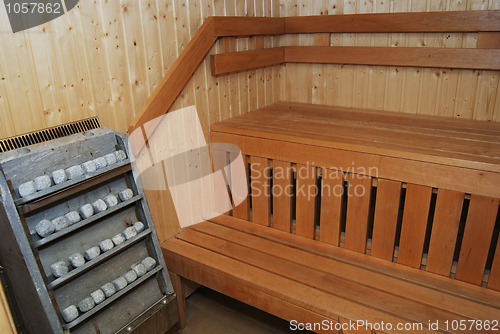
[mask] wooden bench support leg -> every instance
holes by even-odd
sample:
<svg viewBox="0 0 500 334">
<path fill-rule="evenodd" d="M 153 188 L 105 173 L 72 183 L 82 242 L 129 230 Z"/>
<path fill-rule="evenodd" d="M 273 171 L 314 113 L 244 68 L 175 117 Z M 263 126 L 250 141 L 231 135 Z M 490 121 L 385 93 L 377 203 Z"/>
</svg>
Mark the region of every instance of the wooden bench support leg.
<svg viewBox="0 0 500 334">
<path fill-rule="evenodd" d="M 178 328 L 180 329 L 184 329 L 186 325 L 186 304 L 184 295 L 184 291 L 182 279 L 179 275 L 172 273 L 170 273 L 171 278 L 174 291 L 177 297 L 177 302 L 179 313 L 179 317 Z"/>
</svg>

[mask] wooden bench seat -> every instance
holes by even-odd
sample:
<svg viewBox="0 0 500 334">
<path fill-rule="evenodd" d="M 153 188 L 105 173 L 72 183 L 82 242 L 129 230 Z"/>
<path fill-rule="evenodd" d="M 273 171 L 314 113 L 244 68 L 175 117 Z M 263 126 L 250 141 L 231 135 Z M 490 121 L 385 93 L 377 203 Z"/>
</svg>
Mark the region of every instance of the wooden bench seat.
<svg viewBox="0 0 500 334">
<path fill-rule="evenodd" d="M 500 294 L 488 294 L 484 289 L 461 282 L 448 280 L 414 269 L 347 251 L 342 249 L 226 216 L 196 225 L 184 231 L 164 245 L 164 251 L 170 270 L 237 299 L 244 300 L 251 305 L 281 317 L 303 323 L 330 324 L 315 328 L 315 332 L 336 332 L 333 323 L 348 323 L 347 319 L 370 321 L 374 327 L 382 323 L 409 327 L 396 332 L 417 333 L 429 333 L 428 324 L 439 321 L 442 333 L 456 333 L 452 328 L 446 330 L 445 321 L 476 319 L 499 319 Z M 482 331 L 470 330 L 461 332 L 477 333 Z M 423 328 L 415 327 L 416 323 L 422 323 Z"/>
<path fill-rule="evenodd" d="M 322 321 L 344 324 L 365 320 L 376 327 L 358 333 L 385 332 L 425 333 L 435 331 L 446 333 L 487 333 L 496 331 L 472 327 L 462 330 L 456 326 L 460 321 L 479 320 L 495 323 L 500 319 L 500 256 L 498 215 L 500 191 L 500 126 L 494 123 L 444 119 L 433 117 L 282 102 L 211 126 L 211 141 L 238 144 L 249 167 L 247 177 L 250 195 L 228 214 L 190 227 L 162 245 L 177 291 L 182 291 L 182 277 L 191 280 L 290 321 L 315 324 L 314 332 L 342 332 L 319 326 Z M 421 322 L 422 329 L 407 327 L 399 331 L 396 324 L 410 325 Z M 273 192 L 276 186 L 292 188 L 291 194 Z M 314 190 L 313 195 L 301 193 L 301 186 Z M 327 187 L 342 189 L 341 193 L 327 192 Z M 354 194 L 356 186 L 364 189 L 364 193 Z M 391 324 L 394 328 L 380 327 L 382 322 Z M 350 333 L 351 327 L 345 327 L 343 333 Z M 439 328 L 432 327 L 437 321 Z"/>
</svg>

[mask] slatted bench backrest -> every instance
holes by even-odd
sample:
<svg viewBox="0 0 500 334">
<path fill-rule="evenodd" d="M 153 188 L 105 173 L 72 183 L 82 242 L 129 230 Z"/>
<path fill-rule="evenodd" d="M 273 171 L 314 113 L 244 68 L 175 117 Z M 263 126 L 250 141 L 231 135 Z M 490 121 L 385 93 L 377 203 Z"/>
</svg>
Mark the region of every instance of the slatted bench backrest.
<svg viewBox="0 0 500 334">
<path fill-rule="evenodd" d="M 498 213 L 499 198 L 478 195 L 470 191 L 459 191 L 436 187 L 432 182 L 422 184 L 389 177 L 379 178 L 366 173 L 341 173 L 325 164 L 302 164 L 292 159 L 278 160 L 271 156 L 252 155 L 242 149 L 250 169 L 248 179 L 252 196 L 231 211 L 233 216 L 323 242 L 448 277 L 500 291 L 500 253 Z M 352 64 L 500 70 L 500 11 L 482 11 L 478 12 L 459 12 L 344 15 L 283 18 L 283 27 L 274 28 L 281 34 L 304 33 L 349 33 L 478 32 L 476 49 L 368 47 L 289 46 L 212 55 L 212 74 L 219 75 L 290 62 Z M 290 193 L 275 194 L 270 190 L 277 186 L 281 189 L 290 189 Z M 301 161 L 314 161 L 314 155 L 301 157 Z M 360 189 L 367 190 L 360 194 L 355 193 Z M 312 197 L 308 190 L 317 193 Z"/>
</svg>

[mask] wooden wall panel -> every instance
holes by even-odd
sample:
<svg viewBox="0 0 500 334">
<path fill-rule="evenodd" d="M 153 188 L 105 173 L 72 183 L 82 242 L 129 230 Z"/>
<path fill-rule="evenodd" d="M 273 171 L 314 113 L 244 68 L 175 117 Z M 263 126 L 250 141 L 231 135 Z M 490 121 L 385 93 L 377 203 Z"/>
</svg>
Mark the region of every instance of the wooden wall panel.
<svg viewBox="0 0 500 334">
<path fill-rule="evenodd" d="M 4 291 L 2 286 L 0 286 L 0 332 L 2 333 L 9 334 L 13 334 L 17 332 L 9 310 L 8 305 Z"/>
<path fill-rule="evenodd" d="M 340 65 L 287 64 L 282 68 L 281 93 L 281 100 L 365 108 L 483 120 L 500 121 L 499 72 L 485 71 L 434 69 Z M 500 8 L 500 0 L 464 0 L 404 0 L 398 1 L 294 0 L 290 1 L 280 0 L 282 15 L 313 15 L 393 12 L 410 12 L 472 10 L 491 10 Z M 438 46 L 475 48 L 477 43 L 477 34 L 442 34 L 421 33 L 417 34 L 331 34 L 330 46 L 355 46 L 434 47 Z M 312 45 L 318 39 L 313 33 L 283 38 L 282 45 Z"/>
</svg>

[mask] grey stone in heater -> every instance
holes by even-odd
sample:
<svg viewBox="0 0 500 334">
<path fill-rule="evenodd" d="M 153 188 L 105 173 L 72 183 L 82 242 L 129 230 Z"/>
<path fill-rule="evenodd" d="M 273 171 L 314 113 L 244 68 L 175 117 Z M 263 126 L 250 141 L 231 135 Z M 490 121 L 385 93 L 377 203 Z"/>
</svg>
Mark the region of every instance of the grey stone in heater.
<svg viewBox="0 0 500 334">
<path fill-rule="evenodd" d="M 67 307 L 61 312 L 64 321 L 68 323 L 71 322 L 77 318 L 79 314 L 77 307 L 75 305 L 71 305 Z"/>
<path fill-rule="evenodd" d="M 118 200 L 116 196 L 112 194 L 109 195 L 103 198 L 103 200 L 107 206 L 108 207 L 112 207 L 117 205 L 118 204 Z"/>
<path fill-rule="evenodd" d="M 100 255 L 100 248 L 97 246 L 95 246 L 88 249 L 84 252 L 84 255 L 85 259 L 89 261 L 95 258 Z"/>
<path fill-rule="evenodd" d="M 90 296 L 88 296 L 80 301 L 78 304 L 78 309 L 83 313 L 90 311 L 94 306 L 95 308 L 95 303 L 92 297 Z"/>
<path fill-rule="evenodd" d="M 38 235 L 43 238 L 48 236 L 54 232 L 56 228 L 54 224 L 50 221 L 46 219 L 42 220 L 37 224 L 35 228 Z"/>
<path fill-rule="evenodd" d="M 133 270 L 131 270 L 124 274 L 124 278 L 125 278 L 128 284 L 129 284 L 136 280 L 138 276 L 136 272 Z"/>
<path fill-rule="evenodd" d="M 82 220 L 78 212 L 74 211 L 71 211 L 64 216 L 67 220 L 69 225 L 72 225 Z"/>
<path fill-rule="evenodd" d="M 137 233 L 139 233 L 143 231 L 145 227 L 143 223 L 139 221 L 138 221 L 134 223 L 133 226 L 135 229 Z"/>
<path fill-rule="evenodd" d="M 50 266 L 51 271 L 54 276 L 54 277 L 58 278 L 68 273 L 69 271 L 68 265 L 63 261 L 58 261 Z"/>
<path fill-rule="evenodd" d="M 105 239 L 99 243 L 99 247 L 100 249 L 103 253 L 110 250 L 114 247 L 114 244 L 112 240 L 110 239 Z"/>
<path fill-rule="evenodd" d="M 68 258 L 69 263 L 75 268 L 77 268 L 85 264 L 85 260 L 84 256 L 80 253 L 75 253 L 71 255 Z"/>
<path fill-rule="evenodd" d="M 150 257 L 146 257 L 146 258 L 142 260 L 142 264 L 146 267 L 147 271 L 149 271 L 153 269 L 156 265 L 156 260 L 154 258 Z"/>
<path fill-rule="evenodd" d="M 108 165 L 115 164 L 117 161 L 116 155 L 113 153 L 111 153 L 104 156 L 104 158 L 105 158 Z"/>
<path fill-rule="evenodd" d="M 132 198 L 133 197 L 133 193 L 131 189 L 126 189 L 124 190 L 119 192 L 119 197 L 121 201 L 125 201 Z"/>
<path fill-rule="evenodd" d="M 67 181 L 67 177 L 66 172 L 62 169 L 60 169 L 53 172 L 52 173 L 52 178 L 54 182 L 56 185 L 64 182 Z"/>
<path fill-rule="evenodd" d="M 112 240 L 115 246 L 116 246 L 122 243 L 126 240 L 124 236 L 122 236 L 124 235 L 120 233 L 112 237 Z"/>
<path fill-rule="evenodd" d="M 84 173 L 90 173 L 95 172 L 97 168 L 95 163 L 92 159 L 91 161 L 87 161 L 81 164 L 82 170 L 83 168 Z"/>
<path fill-rule="evenodd" d="M 132 270 L 136 273 L 138 277 L 142 277 L 143 275 L 147 273 L 147 270 L 144 264 L 140 263 L 132 267 Z"/>
<path fill-rule="evenodd" d="M 111 283 L 109 282 L 107 283 L 101 287 L 101 289 L 103 292 L 106 298 L 108 298 L 116 293 L 116 291 L 115 286 Z"/>
<path fill-rule="evenodd" d="M 127 159 L 126 153 L 122 150 L 119 150 L 114 153 L 116 157 L 117 161 L 123 161 Z"/>
<path fill-rule="evenodd" d="M 96 166 L 97 171 L 98 170 L 106 167 L 107 166 L 107 162 L 105 158 L 104 157 L 100 157 L 93 160 Z"/>
<path fill-rule="evenodd" d="M 98 199 L 98 200 L 92 203 L 92 207 L 93 207 L 95 213 L 99 213 L 104 211 L 108 208 L 106 204 L 102 199 Z"/>
<path fill-rule="evenodd" d="M 94 214 L 94 210 L 92 206 L 93 205 L 88 204 L 84 204 L 80 209 L 80 214 L 83 219 L 85 219 L 89 218 Z"/>
<path fill-rule="evenodd" d="M 36 186 L 34 181 L 29 181 L 20 185 L 18 189 L 21 197 L 25 197 L 33 194 L 37 192 Z"/>
<path fill-rule="evenodd" d="M 136 236 L 137 234 L 137 233 L 134 227 L 132 226 L 127 228 L 121 233 L 125 236 L 125 238 L 128 240 Z"/>
<path fill-rule="evenodd" d="M 119 291 L 125 288 L 127 285 L 128 284 L 127 281 L 124 276 L 121 276 L 112 281 L 112 283 L 117 291 Z"/>
<path fill-rule="evenodd" d="M 106 297 L 104 293 L 101 289 L 98 289 L 90 294 L 90 295 L 94 301 L 96 305 L 99 304 L 104 301 Z"/>
<path fill-rule="evenodd" d="M 69 226 L 69 223 L 65 216 L 61 216 L 52 220 L 53 225 L 54 224 L 56 233 L 57 232 L 60 231 Z"/>
<path fill-rule="evenodd" d="M 67 176 L 69 180 L 71 180 L 75 179 L 84 175 L 84 172 L 81 166 L 80 165 L 76 165 L 70 167 L 65 170 Z"/>
<path fill-rule="evenodd" d="M 47 175 L 41 175 L 43 176 L 36 177 L 34 180 L 35 185 L 37 190 L 39 191 L 47 189 L 51 187 L 51 180 L 49 176 Z"/>
</svg>

